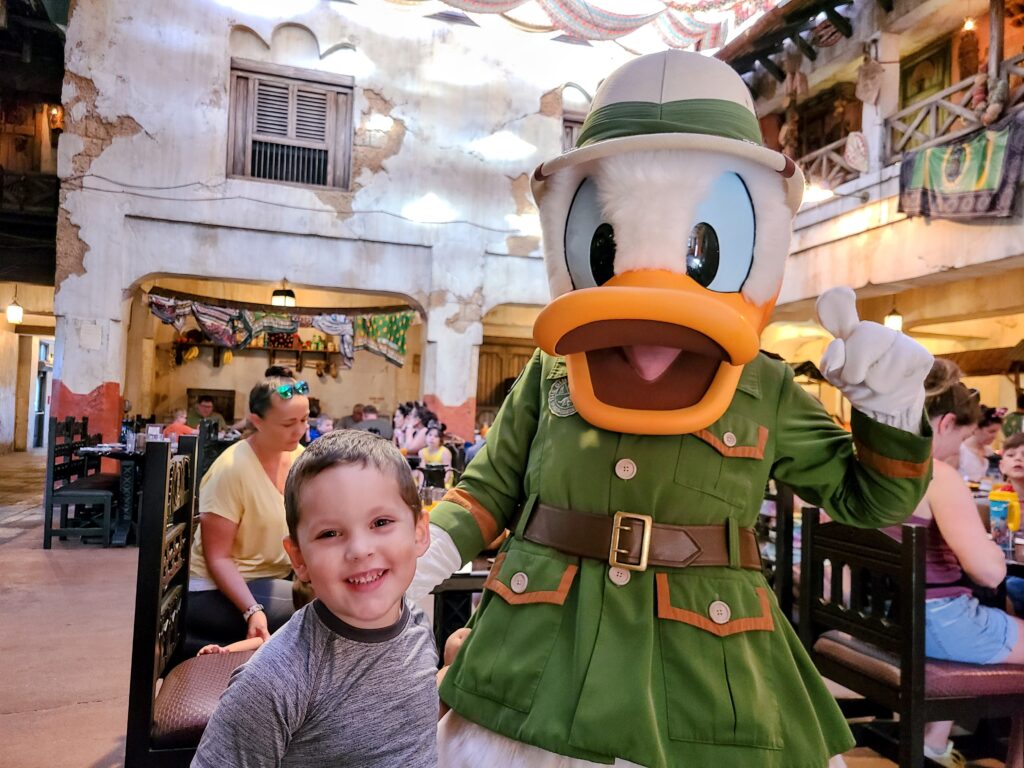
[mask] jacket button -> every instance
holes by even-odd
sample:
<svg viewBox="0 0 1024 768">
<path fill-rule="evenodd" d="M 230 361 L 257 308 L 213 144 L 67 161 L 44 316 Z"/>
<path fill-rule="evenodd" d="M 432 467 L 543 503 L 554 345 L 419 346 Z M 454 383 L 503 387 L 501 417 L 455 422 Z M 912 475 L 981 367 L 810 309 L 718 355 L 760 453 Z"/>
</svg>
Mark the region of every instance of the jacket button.
<svg viewBox="0 0 1024 768">
<path fill-rule="evenodd" d="M 709 617 L 715 624 L 725 624 L 730 620 L 731 614 L 731 609 L 724 601 L 716 600 L 709 605 L 708 612 Z"/>
<path fill-rule="evenodd" d="M 728 431 L 723 434 L 723 442 L 726 446 L 730 448 L 734 447 L 737 443 L 737 439 L 734 433 Z"/>
<path fill-rule="evenodd" d="M 631 574 L 629 570 L 619 567 L 613 566 L 608 569 L 608 578 L 617 586 L 625 586 L 631 579 Z"/>
<path fill-rule="evenodd" d="M 528 577 L 526 573 L 522 572 L 517 572 L 510 578 L 510 587 L 513 592 L 517 594 L 521 594 L 526 591 L 528 584 Z"/>
<path fill-rule="evenodd" d="M 629 458 L 619 459 L 615 466 L 615 473 L 618 478 L 624 480 L 630 480 L 636 475 L 637 469 L 635 462 Z"/>
</svg>

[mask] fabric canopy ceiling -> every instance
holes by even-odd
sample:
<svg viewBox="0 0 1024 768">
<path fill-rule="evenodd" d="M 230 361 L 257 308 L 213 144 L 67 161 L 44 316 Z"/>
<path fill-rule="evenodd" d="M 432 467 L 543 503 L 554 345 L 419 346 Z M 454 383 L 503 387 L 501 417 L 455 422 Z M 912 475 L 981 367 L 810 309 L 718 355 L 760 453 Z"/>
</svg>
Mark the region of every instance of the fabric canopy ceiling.
<svg viewBox="0 0 1024 768">
<path fill-rule="evenodd" d="M 425 15 L 437 13 L 439 5 L 445 5 L 469 15 L 497 16 L 521 30 L 534 33 L 560 35 L 588 41 L 615 41 L 632 52 L 641 53 L 667 48 L 708 50 L 720 47 L 747 21 L 780 4 L 779 0 L 386 0 L 393 4 L 421 11 Z"/>
</svg>

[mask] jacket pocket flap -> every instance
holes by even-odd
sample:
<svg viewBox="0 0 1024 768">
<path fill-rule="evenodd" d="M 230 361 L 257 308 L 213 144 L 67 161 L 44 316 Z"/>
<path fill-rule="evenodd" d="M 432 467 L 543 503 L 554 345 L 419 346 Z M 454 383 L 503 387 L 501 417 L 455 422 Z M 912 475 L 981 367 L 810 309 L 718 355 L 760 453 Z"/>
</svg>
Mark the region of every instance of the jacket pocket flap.
<svg viewBox="0 0 1024 768">
<path fill-rule="evenodd" d="M 564 604 L 573 580 L 578 570 L 578 565 L 540 554 L 510 548 L 497 556 L 484 586 L 511 605 L 541 603 L 559 605 Z"/>
<path fill-rule="evenodd" d="M 752 631 L 774 631 L 774 623 L 768 591 L 764 586 L 755 587 L 746 582 L 700 576 L 687 579 L 685 586 L 676 580 L 675 600 L 674 604 L 672 585 L 674 580 L 666 573 L 656 573 L 657 611 L 659 618 L 688 624 L 721 637 Z"/>
<path fill-rule="evenodd" d="M 748 458 L 760 460 L 764 458 L 769 435 L 768 428 L 751 419 L 738 414 L 728 414 L 711 425 L 692 434 L 716 450 L 722 456 L 730 458 Z"/>
</svg>

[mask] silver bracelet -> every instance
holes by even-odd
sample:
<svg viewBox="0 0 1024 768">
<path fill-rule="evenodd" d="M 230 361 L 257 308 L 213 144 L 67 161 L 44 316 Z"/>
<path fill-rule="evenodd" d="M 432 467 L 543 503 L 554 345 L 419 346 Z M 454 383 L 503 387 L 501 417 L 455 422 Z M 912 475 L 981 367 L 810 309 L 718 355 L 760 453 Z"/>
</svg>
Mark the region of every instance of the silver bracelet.
<svg viewBox="0 0 1024 768">
<path fill-rule="evenodd" d="M 254 614 L 260 611 L 264 611 L 264 606 L 259 603 L 255 603 L 247 609 L 243 614 L 243 620 L 247 622 Z"/>
</svg>

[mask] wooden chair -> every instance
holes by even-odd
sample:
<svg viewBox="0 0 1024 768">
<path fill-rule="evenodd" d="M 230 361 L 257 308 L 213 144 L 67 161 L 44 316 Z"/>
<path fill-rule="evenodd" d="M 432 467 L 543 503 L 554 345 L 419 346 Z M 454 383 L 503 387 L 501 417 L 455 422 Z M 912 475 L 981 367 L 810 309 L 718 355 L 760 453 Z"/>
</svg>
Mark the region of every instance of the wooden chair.
<svg viewBox="0 0 1024 768">
<path fill-rule="evenodd" d="M 925 659 L 925 559 L 927 528 L 914 525 L 901 526 L 901 540 L 883 531 L 857 529 L 831 522 L 820 523 L 817 515 L 806 509 L 803 516 L 799 634 L 820 673 L 898 715 L 895 741 L 879 722 L 858 726 L 858 738 L 906 768 L 923 766 L 923 735 L 925 722 L 1014 716 L 1024 710 L 1024 667 L 1009 665 L 975 665 Z M 826 564 L 831 566 L 826 580 Z"/>
<path fill-rule="evenodd" d="M 775 502 L 775 514 L 773 519 L 767 519 L 762 515 L 757 526 L 758 537 L 762 547 L 770 541 L 774 544 L 775 558 L 764 557 L 763 568 L 766 579 L 775 593 L 781 610 L 791 623 L 796 624 L 793 569 L 794 559 L 794 495 L 792 489 L 782 483 L 776 483 L 776 489 L 767 491 L 765 500 Z"/>
<path fill-rule="evenodd" d="M 101 439 L 100 435 L 88 436 L 88 417 L 77 422 L 72 416 L 60 421 L 51 416 L 48 429 L 46 477 L 44 489 L 44 549 L 50 549 L 54 534 L 64 541 L 68 535 L 101 537 L 104 546 L 110 546 L 120 482 L 119 474 L 99 473 L 100 461 L 98 456 L 88 457 L 78 454 L 79 449 L 98 444 Z M 59 526 L 53 526 L 53 512 L 55 505 L 60 507 Z"/>
<path fill-rule="evenodd" d="M 209 655 L 191 659 L 174 666 L 184 636 L 189 567 L 193 528 L 197 436 L 184 436 L 179 440 L 177 456 L 170 456 L 170 444 L 156 441 L 147 445 L 139 539 L 139 559 L 125 757 L 125 768 L 145 768 L 184 767 L 190 764 L 205 726 L 228 682 L 231 672 L 249 658 L 253 652 Z M 158 681 L 164 679 L 157 695 Z"/>
</svg>

